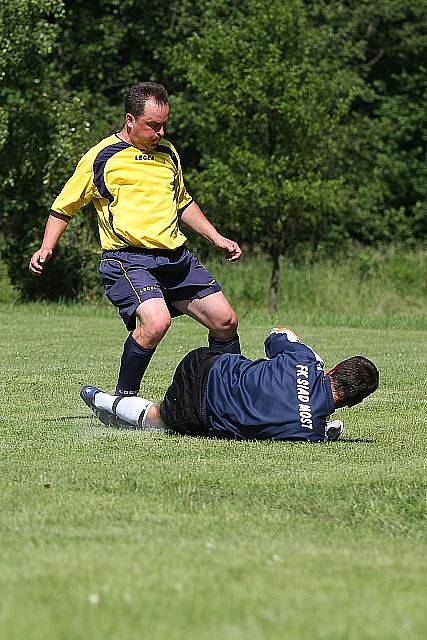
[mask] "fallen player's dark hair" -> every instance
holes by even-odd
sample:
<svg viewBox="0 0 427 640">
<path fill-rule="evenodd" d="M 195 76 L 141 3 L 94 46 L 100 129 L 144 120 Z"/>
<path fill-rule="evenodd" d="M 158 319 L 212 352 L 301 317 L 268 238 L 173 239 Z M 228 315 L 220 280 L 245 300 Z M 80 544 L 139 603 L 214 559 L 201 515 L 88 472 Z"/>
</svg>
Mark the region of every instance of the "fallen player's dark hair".
<svg viewBox="0 0 427 640">
<path fill-rule="evenodd" d="M 331 385 L 336 395 L 336 404 L 340 406 L 349 406 L 357 404 L 377 389 L 379 384 L 379 373 L 373 362 L 363 356 L 358 355 L 349 358 L 337 364 L 330 373 Z"/>
<path fill-rule="evenodd" d="M 164 86 L 158 83 L 152 82 L 141 82 L 131 87 L 125 99 L 125 113 L 131 113 L 135 118 L 144 114 L 146 102 L 150 99 L 154 99 L 157 104 L 165 106 L 169 104 L 168 94 Z"/>
</svg>

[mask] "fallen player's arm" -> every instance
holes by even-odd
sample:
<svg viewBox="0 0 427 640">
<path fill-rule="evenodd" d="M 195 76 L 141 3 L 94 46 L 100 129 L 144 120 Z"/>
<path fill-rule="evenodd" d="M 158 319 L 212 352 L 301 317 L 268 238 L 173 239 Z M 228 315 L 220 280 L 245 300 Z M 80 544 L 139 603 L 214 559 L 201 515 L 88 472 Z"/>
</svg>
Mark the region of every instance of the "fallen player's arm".
<svg viewBox="0 0 427 640">
<path fill-rule="evenodd" d="M 310 357 L 314 356 L 319 365 L 323 367 L 324 363 L 323 360 L 315 350 L 310 346 L 300 341 L 300 337 L 291 329 L 287 328 L 273 328 L 265 341 L 265 353 L 270 360 L 280 354 L 293 353 L 310 354 Z"/>
<path fill-rule="evenodd" d="M 264 344 L 267 357 L 271 359 L 282 353 L 294 353 L 302 347 L 307 348 L 300 340 L 299 336 L 291 329 L 283 327 L 273 327 L 266 339 Z"/>
</svg>

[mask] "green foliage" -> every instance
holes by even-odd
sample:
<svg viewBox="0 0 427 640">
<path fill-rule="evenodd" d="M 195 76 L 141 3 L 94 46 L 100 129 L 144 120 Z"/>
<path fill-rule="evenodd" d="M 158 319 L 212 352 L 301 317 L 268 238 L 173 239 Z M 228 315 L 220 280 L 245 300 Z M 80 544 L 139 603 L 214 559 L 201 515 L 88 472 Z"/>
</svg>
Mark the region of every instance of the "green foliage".
<svg viewBox="0 0 427 640">
<path fill-rule="evenodd" d="M 298 262 L 286 256 L 281 259 L 276 314 L 271 316 L 270 324 L 285 323 L 295 325 L 308 322 L 316 326 L 327 326 L 332 323 L 355 327 L 386 328 L 427 328 L 427 252 L 423 250 L 412 251 L 387 247 L 380 251 L 371 247 L 355 248 L 337 249 L 336 254 L 313 260 L 309 254 L 299 257 Z M 208 258 L 205 264 L 216 277 L 241 318 L 258 314 L 264 317 L 268 299 L 269 263 L 261 253 L 254 252 L 245 255 L 239 263 L 227 263 L 221 258 Z M 110 317 L 115 315 L 110 304 L 103 295 L 96 267 L 98 253 L 85 248 L 84 264 L 78 264 L 75 259 L 76 253 L 71 251 L 66 255 L 62 255 L 57 268 L 56 257 L 49 273 L 57 273 L 64 264 L 84 280 L 85 289 L 76 293 L 75 300 L 86 301 L 93 299 L 96 303 L 96 308 L 89 305 L 86 315 L 94 313 Z M 18 293 L 8 284 L 0 263 L 0 302 L 18 303 Z M 70 235 L 75 242 L 84 236 L 84 230 L 71 228 Z M 38 279 L 33 286 L 40 284 Z"/>
<path fill-rule="evenodd" d="M 55 194 L 59 192 L 68 177 L 67 173 L 85 150 L 90 136 L 84 126 L 85 114 L 82 109 L 83 103 L 78 97 L 71 98 L 65 91 L 58 91 L 56 99 L 47 107 L 47 96 L 24 97 L 15 101 L 14 108 L 18 119 L 25 118 L 31 125 L 30 130 L 19 128 L 11 133 L 1 152 L 1 162 L 7 169 L 7 180 L 0 188 L 4 202 L 2 216 L 4 239 L 3 256 L 7 263 L 12 282 L 29 298 L 46 295 L 55 298 L 59 296 L 75 296 L 81 289 L 82 280 L 79 275 L 85 260 L 85 254 L 93 245 L 94 224 L 89 225 L 83 224 L 83 219 L 73 222 L 74 229 L 81 228 L 83 233 L 78 237 L 72 233 L 66 235 L 58 252 L 59 256 L 69 256 L 65 261 L 61 257 L 56 263 L 56 273 L 48 273 L 46 278 L 39 282 L 29 275 L 27 267 L 30 255 L 40 246 L 43 226 Z M 58 120 L 59 126 L 53 125 Z"/>
<path fill-rule="evenodd" d="M 30 277 L 27 267 L 30 255 L 40 245 L 42 229 L 53 198 L 66 180 L 71 164 L 76 163 L 88 143 L 84 100 L 69 93 L 58 70 L 53 63 L 53 51 L 57 44 L 64 13 L 63 2 L 21 2 L 17 3 L 5 2 L 0 14 L 1 45 L 6 54 L 1 90 L 7 113 L 0 149 L 0 170 L 4 180 L 0 184 L 0 194 L 3 204 L 1 213 L 3 237 L 2 254 L 7 264 L 11 280 L 26 297 L 54 297 L 75 295 L 80 289 L 80 273 L 85 252 L 84 246 L 81 255 L 73 250 L 77 239 L 69 236 L 61 248 L 61 253 L 69 259 L 57 261 L 57 273 L 48 275 L 41 283 Z M 84 244 L 85 231 L 79 243 Z"/>
<path fill-rule="evenodd" d="M 48 55 L 52 52 L 58 32 L 58 21 L 63 15 L 63 2 L 56 0 L 4 0 L 0 7 L 0 88 L 2 99 L 0 109 L 0 151 L 5 146 L 11 130 L 15 130 L 19 121 L 16 115 L 16 101 L 25 100 L 29 103 L 39 94 L 41 78 L 46 72 L 44 65 Z M 30 121 L 23 121 L 21 126 L 28 132 L 31 121 L 31 114 L 29 113 Z M 39 114 L 43 112 L 39 103 L 36 110 Z"/>
<path fill-rule="evenodd" d="M 304 3 L 298 1 L 262 3 L 256 0 L 248 0 L 236 6 L 215 0 L 204 4 L 204 11 L 199 15 L 192 14 L 192 3 L 182 4 L 180 19 L 186 30 L 192 15 L 194 30 L 172 49 L 172 68 L 186 88 L 175 100 L 174 108 L 179 120 L 187 122 L 189 139 L 200 155 L 200 163 L 191 176 L 191 182 L 216 222 L 251 245 L 257 245 L 269 255 L 292 252 L 309 239 L 315 246 L 328 232 L 329 223 L 336 218 L 342 196 L 343 179 L 335 170 L 341 139 L 341 125 L 354 100 L 363 90 L 363 82 L 350 63 L 362 54 L 360 43 L 337 39 L 333 29 L 326 23 L 319 28 Z"/>
<path fill-rule="evenodd" d="M 347 326 L 427 328 L 427 254 L 424 249 L 413 252 L 403 249 L 385 248 L 381 251 L 370 247 L 340 249 L 333 255 L 313 260 L 309 253 L 296 260 L 284 256 L 280 262 L 280 276 L 277 300 L 277 311 L 271 323 L 284 322 L 292 325 L 302 320 L 321 326 L 335 321 Z M 209 269 L 215 274 L 225 293 L 241 316 L 254 314 L 255 308 L 262 313 L 268 302 L 269 263 L 262 254 L 256 253 L 245 257 L 238 264 L 225 266 L 217 260 L 208 262 Z"/>
<path fill-rule="evenodd" d="M 0 7 L 0 179 L 2 253 L 11 278 L 24 297 L 95 297 L 98 293 L 97 263 L 98 237 L 93 209 L 88 207 L 68 229 L 47 277 L 37 281 L 27 275 L 27 264 L 32 251 L 39 246 L 48 209 L 85 150 L 121 125 L 123 93 L 130 84 L 141 79 L 161 80 L 168 86 L 172 104 L 170 135 L 182 153 L 187 186 L 220 230 L 273 260 L 277 271 L 280 254 L 294 260 L 313 251 L 324 252 L 352 239 L 368 246 L 399 242 L 414 247 L 426 234 L 426 59 L 427 8 L 425 2 L 388 0 L 380 4 L 365 0 L 356 4 L 321 0 L 244 0 L 236 5 L 220 0 L 151 3 L 146 0 L 77 0 L 4 0 Z M 204 241 L 190 234 L 192 244 L 206 256 L 209 250 Z"/>
<path fill-rule="evenodd" d="M 82 154 L 91 146 L 117 128 L 122 117 L 123 89 L 136 79 L 136 75 L 148 70 L 148 65 L 139 59 L 141 48 L 136 41 L 144 35 L 144 28 L 133 23 L 132 16 L 141 16 L 141 2 L 62 3 L 48 0 L 37 2 L 19 1 L 16 20 L 16 3 L 6 2 L 0 14 L 1 48 L 5 50 L 3 81 L 0 88 L 6 107 L 0 114 L 0 173 L 3 177 L 0 187 L 0 194 L 3 204 L 1 215 L 3 239 L 2 253 L 12 282 L 26 298 L 91 298 L 97 295 L 100 285 L 97 270 L 99 243 L 94 209 L 90 206 L 73 222 L 61 241 L 56 257 L 54 269 L 48 269 L 45 277 L 36 280 L 29 275 L 27 267 L 30 256 L 40 245 L 43 228 L 52 202 L 72 172 Z M 162 16 L 150 9 L 151 18 L 145 31 L 154 37 Z M 134 70 L 125 65 L 121 55 L 128 47 Z M 156 72 L 154 60 L 149 75 Z"/>
<path fill-rule="evenodd" d="M 366 34 L 366 64 L 369 68 L 369 78 L 372 91 L 369 101 L 360 102 L 356 107 L 343 159 L 351 192 L 348 210 L 348 230 L 352 237 L 368 243 L 408 240 L 415 244 L 427 233 L 427 166 L 425 160 L 427 133 L 427 68 L 425 63 L 427 50 L 427 7 L 426 2 L 389 0 L 382 4 L 363 2 L 355 13 L 354 20 Z"/>
</svg>

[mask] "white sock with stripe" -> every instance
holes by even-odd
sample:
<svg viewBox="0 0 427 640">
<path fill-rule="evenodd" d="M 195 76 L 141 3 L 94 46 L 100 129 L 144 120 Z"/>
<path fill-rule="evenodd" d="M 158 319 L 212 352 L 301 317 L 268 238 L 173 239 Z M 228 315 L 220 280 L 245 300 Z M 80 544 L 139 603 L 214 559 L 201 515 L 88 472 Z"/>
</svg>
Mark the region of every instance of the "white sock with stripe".
<svg viewBox="0 0 427 640">
<path fill-rule="evenodd" d="M 144 398 L 135 396 L 129 397 L 123 397 L 110 394 L 100 391 L 94 395 L 94 403 L 96 408 L 105 410 L 116 416 L 130 425 L 148 429 L 153 426 L 146 423 L 147 414 L 149 409 L 154 403 Z"/>
<path fill-rule="evenodd" d="M 144 427 L 143 422 L 149 408 L 154 404 L 153 402 L 141 397 L 133 396 L 135 397 L 126 397 L 120 398 L 114 408 L 115 415 L 122 420 L 134 426 Z"/>
<path fill-rule="evenodd" d="M 112 413 L 113 411 L 112 407 L 117 398 L 118 397 L 101 391 L 96 393 L 93 400 L 96 408 L 103 409 L 108 411 Z"/>
</svg>

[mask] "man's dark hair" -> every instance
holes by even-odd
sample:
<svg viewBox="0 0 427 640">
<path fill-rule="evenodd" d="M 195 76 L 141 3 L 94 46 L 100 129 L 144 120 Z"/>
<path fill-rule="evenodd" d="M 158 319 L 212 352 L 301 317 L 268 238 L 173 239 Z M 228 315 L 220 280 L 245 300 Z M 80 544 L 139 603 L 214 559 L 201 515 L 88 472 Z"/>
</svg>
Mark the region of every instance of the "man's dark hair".
<svg viewBox="0 0 427 640">
<path fill-rule="evenodd" d="M 336 397 L 336 404 L 340 406 L 349 406 L 357 404 L 377 389 L 379 382 L 379 373 L 373 362 L 363 356 L 358 355 L 349 358 L 337 364 L 329 374 L 331 385 Z"/>
<path fill-rule="evenodd" d="M 141 82 L 131 87 L 125 98 L 124 107 L 125 105 L 125 113 L 131 113 L 135 118 L 144 114 L 145 106 L 147 100 L 152 99 L 159 105 L 169 105 L 168 94 L 164 86 L 158 83 L 152 82 Z"/>
</svg>

